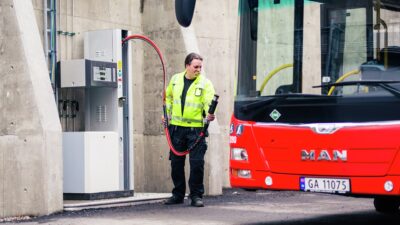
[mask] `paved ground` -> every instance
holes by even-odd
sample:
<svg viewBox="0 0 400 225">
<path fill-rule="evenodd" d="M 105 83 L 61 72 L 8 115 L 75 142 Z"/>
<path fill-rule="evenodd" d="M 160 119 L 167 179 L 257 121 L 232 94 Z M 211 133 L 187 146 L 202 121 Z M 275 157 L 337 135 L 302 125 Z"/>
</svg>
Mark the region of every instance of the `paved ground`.
<svg viewBox="0 0 400 225">
<path fill-rule="evenodd" d="M 298 224 L 303 225 L 329 225 L 333 224 L 348 225 L 383 225 L 400 224 L 400 214 L 386 215 L 375 212 L 372 199 L 354 198 L 334 195 L 310 193 L 266 191 L 248 192 L 236 189 L 229 189 L 224 191 L 224 196 L 209 197 L 205 198 L 206 207 L 202 208 L 191 207 L 187 199 L 183 205 L 166 206 L 160 203 L 156 203 L 105 209 L 96 209 L 68 212 L 21 222 L 23 225 L 54 224 L 66 225 L 73 224 L 138 224 L 142 225 L 155 224 L 169 224 L 173 225 L 186 224 L 196 225 L 201 224 L 219 224 L 282 225 Z"/>
</svg>

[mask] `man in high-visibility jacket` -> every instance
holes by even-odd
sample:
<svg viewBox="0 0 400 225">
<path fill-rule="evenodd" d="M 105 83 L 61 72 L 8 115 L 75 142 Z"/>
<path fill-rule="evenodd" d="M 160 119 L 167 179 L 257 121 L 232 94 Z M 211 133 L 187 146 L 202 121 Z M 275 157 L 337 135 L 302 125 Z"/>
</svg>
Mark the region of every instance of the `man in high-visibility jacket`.
<svg viewBox="0 0 400 225">
<path fill-rule="evenodd" d="M 172 144 L 177 151 L 184 151 L 195 142 L 202 129 L 205 115 L 213 98 L 215 92 L 212 83 L 200 73 L 202 68 L 202 58 L 199 54 L 191 53 L 185 58 L 185 71 L 174 75 L 171 79 L 166 91 L 166 101 L 167 113 L 170 125 L 169 130 Z M 204 156 L 207 149 L 206 139 L 202 139 L 200 143 L 189 153 L 190 171 L 189 184 L 191 205 L 197 207 L 204 207 L 202 199 L 204 192 L 204 186 L 203 182 L 204 172 Z M 178 156 L 170 152 L 171 168 L 171 176 L 173 181 L 174 187 L 172 191 L 172 197 L 166 200 L 165 204 L 178 204 L 183 202 L 186 190 L 185 174 L 184 169 L 186 156 Z M 207 114 L 207 120 L 211 121 L 215 119 L 214 114 Z"/>
</svg>

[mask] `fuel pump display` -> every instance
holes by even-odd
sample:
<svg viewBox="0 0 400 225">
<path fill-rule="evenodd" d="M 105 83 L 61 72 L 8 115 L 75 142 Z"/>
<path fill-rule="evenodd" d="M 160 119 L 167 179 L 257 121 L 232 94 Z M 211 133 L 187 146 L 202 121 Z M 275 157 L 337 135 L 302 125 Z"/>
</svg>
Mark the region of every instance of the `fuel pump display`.
<svg viewBox="0 0 400 225">
<path fill-rule="evenodd" d="M 93 66 L 93 80 L 98 81 L 105 81 L 110 82 L 114 80 L 115 82 L 115 72 L 114 75 L 111 68 L 103 67 L 99 67 L 95 66 L 94 68 Z"/>
</svg>

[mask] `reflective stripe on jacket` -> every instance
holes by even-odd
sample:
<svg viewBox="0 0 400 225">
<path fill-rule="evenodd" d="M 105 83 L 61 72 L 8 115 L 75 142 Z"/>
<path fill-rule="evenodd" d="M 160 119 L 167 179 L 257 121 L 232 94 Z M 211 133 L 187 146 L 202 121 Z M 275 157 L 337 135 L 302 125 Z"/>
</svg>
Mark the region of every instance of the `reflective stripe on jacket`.
<svg viewBox="0 0 400 225">
<path fill-rule="evenodd" d="M 170 124 L 175 125 L 187 127 L 203 127 L 203 110 L 207 114 L 209 107 L 215 92 L 212 83 L 208 79 L 201 75 L 196 78 L 190 86 L 187 92 L 185 101 L 184 112 L 182 116 L 181 103 L 181 97 L 184 86 L 184 76 L 186 72 L 185 70 L 184 72 L 173 75 L 169 84 L 166 91 L 166 101 L 167 113 L 170 119 Z"/>
</svg>

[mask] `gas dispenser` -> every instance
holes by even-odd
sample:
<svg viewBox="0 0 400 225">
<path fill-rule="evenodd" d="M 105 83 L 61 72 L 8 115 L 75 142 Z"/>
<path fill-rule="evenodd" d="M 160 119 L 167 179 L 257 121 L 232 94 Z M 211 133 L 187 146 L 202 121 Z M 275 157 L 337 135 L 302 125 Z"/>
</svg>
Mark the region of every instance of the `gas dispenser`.
<svg viewBox="0 0 400 225">
<path fill-rule="evenodd" d="M 129 115 L 130 108 L 131 86 L 128 81 L 131 76 L 130 63 L 130 49 L 128 44 L 122 46 L 121 40 L 128 35 L 128 31 L 122 30 L 98 30 L 85 33 L 84 52 L 84 59 L 60 61 L 60 86 L 58 94 L 59 115 L 63 130 L 64 182 L 64 199 L 99 199 L 129 196 L 133 196 L 133 149 L 129 127 L 132 127 L 132 119 Z"/>
</svg>

